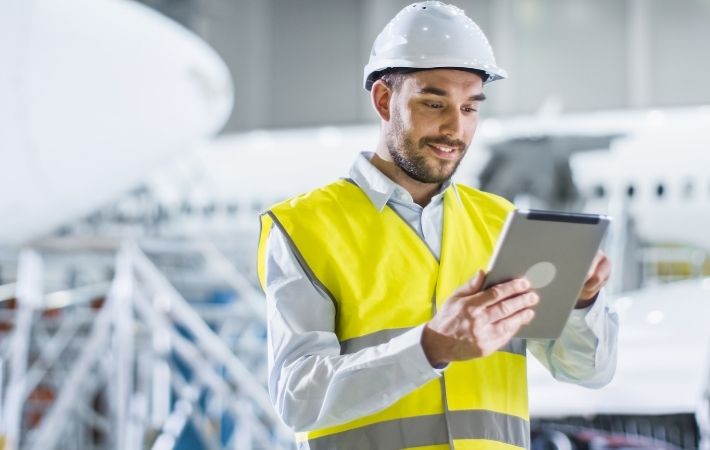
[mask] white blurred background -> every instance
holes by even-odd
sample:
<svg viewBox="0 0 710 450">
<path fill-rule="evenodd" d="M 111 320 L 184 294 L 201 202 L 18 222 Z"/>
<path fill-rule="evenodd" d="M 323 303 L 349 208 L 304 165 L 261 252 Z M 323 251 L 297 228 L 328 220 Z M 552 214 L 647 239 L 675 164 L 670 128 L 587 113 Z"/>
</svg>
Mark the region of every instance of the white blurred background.
<svg viewBox="0 0 710 450">
<path fill-rule="evenodd" d="M 377 32 L 408 2 L 383 0 L 155 0 L 2 0 L 0 7 L 0 429 L 0 449 L 293 449 L 291 435 L 271 409 L 266 389 L 264 300 L 254 276 L 259 216 L 270 204 L 345 175 L 357 152 L 374 149 L 378 126 L 362 83 L 362 70 Z M 710 448 L 710 87 L 710 0 L 471 0 L 456 2 L 482 27 L 510 78 L 486 87 L 483 121 L 456 180 L 507 196 L 519 206 L 612 214 L 615 224 L 604 245 L 616 268 L 607 293 L 621 317 L 620 358 L 616 379 L 603 390 L 590 391 L 556 383 L 530 359 L 530 397 L 535 444 L 539 449 Z"/>
</svg>

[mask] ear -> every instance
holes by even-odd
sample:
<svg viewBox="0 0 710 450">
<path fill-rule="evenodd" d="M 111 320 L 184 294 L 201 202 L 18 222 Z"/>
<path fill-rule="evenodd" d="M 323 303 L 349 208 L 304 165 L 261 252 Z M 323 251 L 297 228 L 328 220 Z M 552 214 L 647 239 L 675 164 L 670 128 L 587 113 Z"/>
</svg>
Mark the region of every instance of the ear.
<svg viewBox="0 0 710 450">
<path fill-rule="evenodd" d="M 371 99 L 373 107 L 382 120 L 386 121 L 390 121 L 390 104 L 393 92 L 382 80 L 378 80 L 373 83 L 371 90 Z"/>
</svg>

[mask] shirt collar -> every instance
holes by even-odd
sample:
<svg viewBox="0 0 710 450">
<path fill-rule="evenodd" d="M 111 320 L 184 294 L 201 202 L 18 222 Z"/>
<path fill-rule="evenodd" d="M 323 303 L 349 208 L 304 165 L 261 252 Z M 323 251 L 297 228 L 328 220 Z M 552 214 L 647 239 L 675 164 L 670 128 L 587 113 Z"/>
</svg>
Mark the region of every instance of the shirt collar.
<svg viewBox="0 0 710 450">
<path fill-rule="evenodd" d="M 390 179 L 372 164 L 370 160 L 375 154 L 371 152 L 363 152 L 359 153 L 350 169 L 350 177 L 363 191 L 374 205 L 378 211 L 382 210 L 389 200 L 393 198 L 403 202 L 414 203 L 410 193 L 405 189 Z M 460 199 L 457 187 L 450 179 L 442 184 L 440 191 L 432 198 L 432 201 L 438 201 L 443 198 L 444 193 L 450 186 L 460 204 Z"/>
</svg>

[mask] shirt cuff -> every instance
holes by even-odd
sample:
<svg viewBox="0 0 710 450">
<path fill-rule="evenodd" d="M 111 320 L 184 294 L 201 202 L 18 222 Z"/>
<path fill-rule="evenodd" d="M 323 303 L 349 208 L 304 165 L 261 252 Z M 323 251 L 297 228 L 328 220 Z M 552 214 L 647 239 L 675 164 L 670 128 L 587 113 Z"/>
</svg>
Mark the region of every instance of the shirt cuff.
<svg viewBox="0 0 710 450">
<path fill-rule="evenodd" d="M 592 329 L 595 335 L 599 336 L 597 323 L 599 323 L 601 317 L 603 317 L 608 311 L 605 292 L 603 290 L 598 293 L 596 300 L 590 305 L 582 309 L 573 309 L 569 318 L 568 323 L 574 327 L 587 328 Z"/>
<path fill-rule="evenodd" d="M 398 353 L 402 356 L 402 361 L 410 370 L 415 371 L 420 375 L 428 375 L 432 378 L 439 377 L 448 366 L 448 363 L 440 367 L 432 367 L 427 358 L 421 343 L 422 334 L 425 324 L 422 325 L 415 327 L 396 337 L 390 341 L 391 349 Z"/>
</svg>

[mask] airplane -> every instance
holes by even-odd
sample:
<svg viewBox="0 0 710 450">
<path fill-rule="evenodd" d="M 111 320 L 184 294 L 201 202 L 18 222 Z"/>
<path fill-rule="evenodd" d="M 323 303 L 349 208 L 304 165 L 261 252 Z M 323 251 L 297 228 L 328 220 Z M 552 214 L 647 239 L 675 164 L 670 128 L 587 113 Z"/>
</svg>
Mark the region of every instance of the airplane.
<svg viewBox="0 0 710 450">
<path fill-rule="evenodd" d="M 618 270 L 609 287 L 610 300 L 620 319 L 619 358 L 615 379 L 601 390 L 590 390 L 553 381 L 549 373 L 531 357 L 529 368 L 531 414 L 543 424 L 574 425 L 579 429 L 647 436 L 671 443 L 678 448 L 710 448 L 710 330 L 704 320 L 692 319 L 710 317 L 710 257 L 710 236 L 707 232 L 710 221 L 710 179 L 704 163 L 710 138 L 705 131 L 710 121 L 710 107 L 699 106 L 682 108 L 568 116 L 552 126 L 547 124 L 523 135 L 529 139 L 570 133 L 575 127 L 584 135 L 611 136 L 607 150 L 577 152 L 570 155 L 569 163 L 575 186 L 586 200 L 584 210 L 611 214 L 617 219 L 606 248 Z M 513 124 L 506 122 L 506 132 L 512 132 Z M 521 129 L 531 125 L 520 123 Z"/>
<path fill-rule="evenodd" d="M 708 448 L 710 435 L 710 333 L 705 318 L 710 317 L 710 278 L 679 281 L 621 293 L 613 300 L 614 307 L 619 315 L 620 329 L 618 348 L 619 353 L 615 377 L 609 385 L 599 390 L 587 389 L 570 384 L 555 382 L 547 371 L 533 358 L 529 358 L 528 372 L 531 415 L 543 423 L 574 424 L 578 427 L 660 438 L 672 442 L 679 448 Z"/>
<path fill-rule="evenodd" d="M 468 152 L 453 178 L 492 191 L 504 191 L 500 184 L 515 188 L 502 193 L 513 199 L 525 188 L 518 201 L 554 209 L 567 208 L 633 216 L 640 238 L 653 242 L 676 242 L 710 250 L 710 234 L 706 232 L 710 217 L 710 209 L 702 207 L 710 201 L 710 178 L 703 164 L 710 137 L 704 130 L 710 125 L 710 105 L 692 107 L 638 110 L 603 111 L 546 117 L 487 118 L 483 120 Z M 359 151 L 374 149 L 378 132 L 376 124 L 275 130 L 257 130 L 222 136 L 198 148 L 178 165 L 164 170 L 146 184 L 174 207 L 181 202 L 236 201 L 244 214 L 248 215 L 280 199 L 314 188 L 339 176 L 347 176 L 348 167 Z M 497 172 L 497 183 L 486 182 L 490 171 Z M 190 188 L 177 188 L 180 183 Z"/>
<path fill-rule="evenodd" d="M 703 165 L 710 138 L 704 131 L 710 123 L 710 105 L 690 107 L 568 114 L 557 119 L 550 117 L 506 120 L 504 127 L 497 119 L 482 126 L 482 134 L 490 142 L 505 140 L 507 136 L 531 140 L 550 139 L 571 134 L 578 138 L 607 137 L 608 145 L 584 151 L 570 152 L 569 157 L 575 184 L 587 200 L 587 208 L 596 209 L 615 201 L 612 207 L 626 209 L 636 219 L 641 237 L 654 242 L 680 242 L 710 249 L 710 237 L 705 231 L 710 215 L 701 209 L 710 199 L 710 177 Z"/>
<path fill-rule="evenodd" d="M 76 219 L 113 200 L 143 180 L 156 169 L 220 130 L 231 112 L 233 100 L 231 75 L 222 59 L 198 36 L 146 6 L 127 0 L 68 0 L 60 2 L 9 0 L 0 4 L 0 151 L 3 171 L 3 188 L 0 194 L 0 246 L 18 246 L 46 233 L 62 223 Z"/>
<path fill-rule="evenodd" d="M 64 271 L 48 263 L 46 273 L 38 252 L 21 249 L 35 246 L 36 240 L 62 224 L 76 220 L 107 203 L 116 200 L 156 170 L 204 140 L 212 137 L 223 127 L 233 107 L 232 77 L 221 57 L 198 36 L 146 6 L 128 0 L 32 0 L 9 0 L 0 3 L 0 163 L 3 170 L 3 186 L 0 192 L 0 404 L 0 448 L 50 448 L 56 445 L 64 427 L 81 421 L 68 413 L 101 378 L 101 369 L 85 362 L 107 356 L 112 347 L 93 337 L 106 336 L 113 323 L 96 319 L 95 312 L 110 294 L 107 282 L 58 289 L 52 275 Z M 87 333 L 54 334 L 47 322 L 60 317 L 65 306 L 70 312 L 60 328 L 92 330 L 91 338 Z M 164 385 L 161 406 L 164 418 L 182 418 L 170 405 L 170 385 Z M 23 413 L 24 399 L 39 396 L 44 403 L 42 409 Z M 82 358 L 58 357 L 68 344 L 83 350 Z M 132 444 L 122 448 L 138 448 L 142 434 L 129 433 L 117 437 Z M 211 338 L 201 318 L 191 319 L 207 338 Z M 122 418 L 118 424 L 99 418 L 119 430 L 131 429 Z M 234 356 L 222 348 L 223 361 L 235 364 Z M 39 434 L 35 428 L 45 412 L 48 419 Z M 23 427 L 33 428 L 31 435 L 41 438 L 34 445 Z M 66 363 L 63 370 L 46 375 L 50 368 Z M 51 291 L 44 300 L 33 302 L 30 297 L 43 299 L 43 288 Z M 72 445 L 83 447 L 77 430 Z M 101 316 L 112 316 L 112 308 L 104 307 Z M 94 409 L 89 396 L 89 407 L 82 410 L 81 416 Z M 192 405 L 178 402 L 177 410 Z M 71 264 L 79 264 L 79 258 L 71 257 Z M 170 433 L 162 433 L 163 439 L 171 439 Z M 33 292 L 28 298 L 24 284 Z M 47 353 L 60 351 L 48 359 Z M 37 333 L 42 344 L 36 346 Z M 17 267 L 9 266 L 19 258 Z M 56 399 L 51 408 L 45 404 Z M 126 395 L 120 402 L 130 401 Z"/>
</svg>

